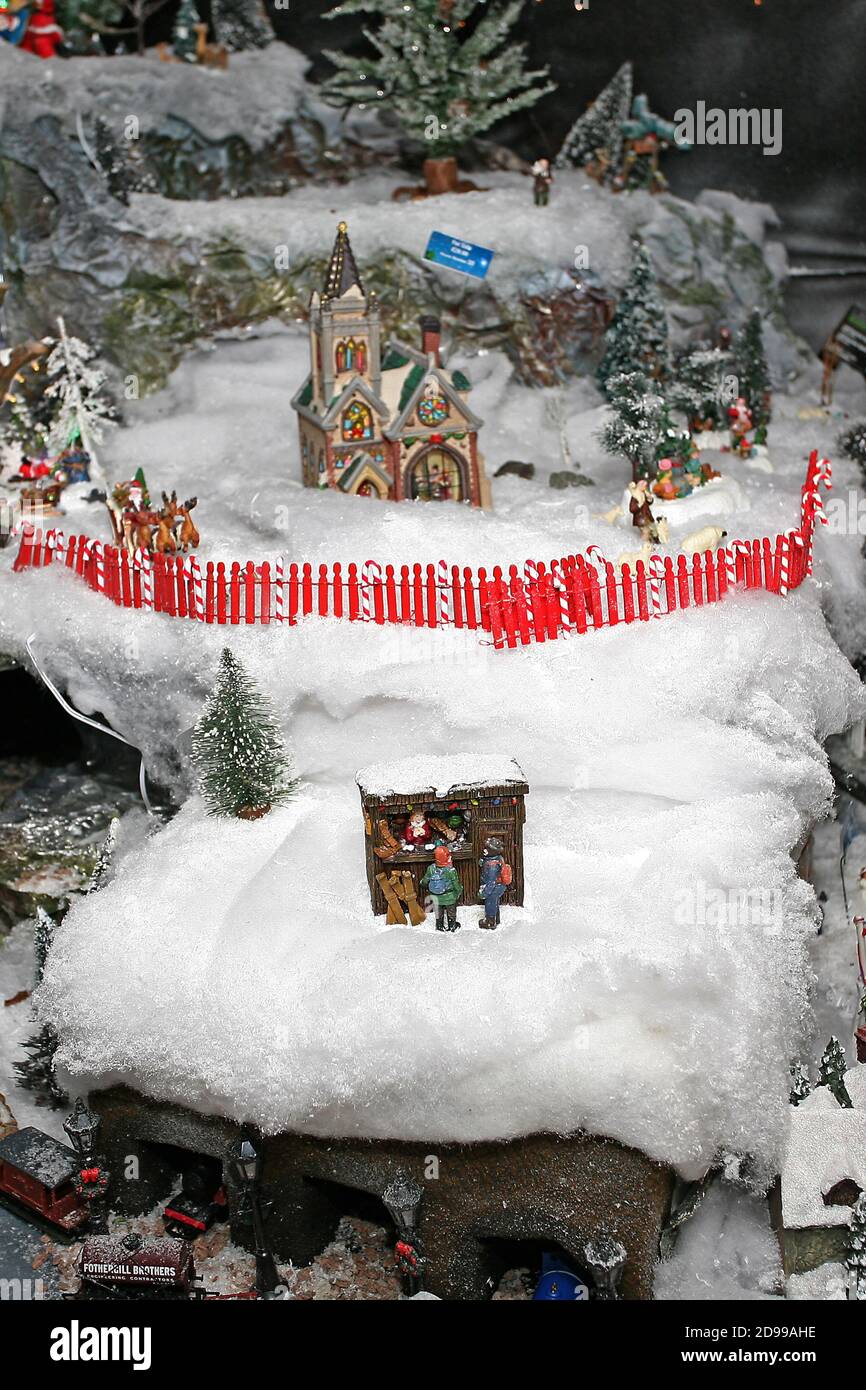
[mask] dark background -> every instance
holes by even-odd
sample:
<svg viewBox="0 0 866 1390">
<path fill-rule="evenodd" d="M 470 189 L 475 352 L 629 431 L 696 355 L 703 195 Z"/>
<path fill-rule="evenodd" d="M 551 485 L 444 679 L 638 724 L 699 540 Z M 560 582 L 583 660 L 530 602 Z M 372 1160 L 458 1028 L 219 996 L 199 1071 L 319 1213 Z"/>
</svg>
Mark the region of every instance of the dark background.
<svg viewBox="0 0 866 1390">
<path fill-rule="evenodd" d="M 709 106 L 782 108 L 782 153 L 769 157 L 753 146 L 703 146 L 686 153 L 671 151 L 663 163 L 673 191 L 690 198 L 708 186 L 773 203 L 783 220 L 782 234 L 794 263 L 822 269 L 856 265 L 866 272 L 866 186 L 863 147 L 866 130 L 866 0 L 708 0 L 591 0 L 588 11 L 576 12 L 572 0 L 530 0 L 514 33 L 528 42 L 532 66 L 548 66 L 559 88 L 530 110 L 495 128 L 491 137 L 528 158 L 555 153 L 573 120 L 627 58 L 635 64 L 635 91 L 646 91 L 653 110 L 666 117 L 703 99 Z M 269 5 L 278 35 L 311 57 L 313 79 L 330 70 L 321 53 L 327 47 L 367 52 L 361 33 L 362 16 L 324 20 L 333 0 L 289 0 L 289 10 L 275 10 Z M 850 303 L 866 299 L 866 274 L 854 279 L 820 278 L 793 282 L 789 295 L 789 311 L 796 325 L 817 345 Z"/>
</svg>

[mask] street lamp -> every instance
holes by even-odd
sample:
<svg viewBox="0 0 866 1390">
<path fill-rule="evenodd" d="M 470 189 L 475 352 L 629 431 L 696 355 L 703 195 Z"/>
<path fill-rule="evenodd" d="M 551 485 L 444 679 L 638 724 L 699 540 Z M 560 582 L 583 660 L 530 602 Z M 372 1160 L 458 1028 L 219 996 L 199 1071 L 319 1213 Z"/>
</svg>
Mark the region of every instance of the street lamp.
<svg viewBox="0 0 866 1390">
<path fill-rule="evenodd" d="M 418 1212 L 424 1189 L 412 1178 L 401 1171 L 397 1173 L 383 1192 L 383 1201 L 396 1227 L 397 1235 L 395 1253 L 399 1270 L 403 1277 L 405 1290 L 410 1297 L 421 1290 L 424 1256 L 417 1230 Z"/>
<path fill-rule="evenodd" d="M 104 1199 L 110 1176 L 105 1167 L 100 1165 L 95 1153 L 96 1137 L 101 1125 L 101 1119 L 90 1110 L 80 1095 L 76 1100 L 73 1112 L 64 1122 L 63 1127 L 79 1164 L 79 1170 L 74 1182 L 75 1193 L 88 1204 L 88 1227 L 94 1233 L 105 1233 L 108 1229 L 108 1215 L 107 1204 Z"/>
<path fill-rule="evenodd" d="M 245 1134 L 229 1151 L 229 1160 L 244 1199 L 244 1205 L 250 1212 L 253 1227 L 256 1265 L 256 1290 L 259 1296 L 265 1298 L 273 1295 L 280 1282 L 273 1254 L 266 1242 L 260 1196 L 260 1182 L 262 1166 L 262 1151 L 256 1148 L 250 1136 Z"/>
</svg>

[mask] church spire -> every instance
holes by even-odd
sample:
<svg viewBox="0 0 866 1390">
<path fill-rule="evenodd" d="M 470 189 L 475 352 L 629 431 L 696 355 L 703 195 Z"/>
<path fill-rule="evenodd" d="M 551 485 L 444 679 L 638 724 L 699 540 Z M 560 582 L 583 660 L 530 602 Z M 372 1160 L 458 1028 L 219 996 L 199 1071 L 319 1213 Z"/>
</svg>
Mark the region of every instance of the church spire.
<svg viewBox="0 0 866 1390">
<path fill-rule="evenodd" d="M 348 237 L 347 223 L 340 221 L 329 265 L 323 292 L 323 300 L 341 298 L 355 285 L 363 296 L 364 289 Z"/>
</svg>

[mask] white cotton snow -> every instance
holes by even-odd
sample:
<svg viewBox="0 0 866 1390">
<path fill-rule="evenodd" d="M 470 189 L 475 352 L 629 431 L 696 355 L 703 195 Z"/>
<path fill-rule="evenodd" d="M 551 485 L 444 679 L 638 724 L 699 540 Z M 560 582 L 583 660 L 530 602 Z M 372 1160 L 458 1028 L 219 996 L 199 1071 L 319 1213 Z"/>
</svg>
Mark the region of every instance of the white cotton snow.
<svg viewBox="0 0 866 1390">
<path fill-rule="evenodd" d="M 787 1125 L 788 1066 L 806 1023 L 813 894 L 796 876 L 789 852 L 827 801 L 831 784 L 817 740 L 861 707 L 857 682 L 829 638 L 812 601 L 758 596 L 658 623 L 502 654 L 453 634 L 419 634 L 313 620 L 291 631 L 237 630 L 227 640 L 282 711 L 305 785 L 296 802 L 252 823 L 209 819 L 196 799 L 125 864 L 116 882 L 74 906 L 59 932 L 43 990 L 43 1006 L 62 1034 L 61 1064 L 98 1082 L 121 1077 L 149 1094 L 254 1120 L 269 1132 L 293 1126 L 314 1133 L 467 1140 L 582 1127 L 616 1137 L 687 1169 L 700 1168 L 722 1147 L 777 1161 Z M 505 743 L 527 775 L 526 908 L 505 908 L 498 933 L 477 930 L 478 905 L 461 905 L 459 934 L 386 926 L 370 914 L 355 771 L 376 751 L 399 757 L 500 754 Z M 173 678 L 209 681 L 225 632 L 162 623 L 181 635 L 185 659 Z M 46 578 L 31 575 L 22 596 Z M 189 688 L 179 704 L 194 713 Z"/>
</svg>

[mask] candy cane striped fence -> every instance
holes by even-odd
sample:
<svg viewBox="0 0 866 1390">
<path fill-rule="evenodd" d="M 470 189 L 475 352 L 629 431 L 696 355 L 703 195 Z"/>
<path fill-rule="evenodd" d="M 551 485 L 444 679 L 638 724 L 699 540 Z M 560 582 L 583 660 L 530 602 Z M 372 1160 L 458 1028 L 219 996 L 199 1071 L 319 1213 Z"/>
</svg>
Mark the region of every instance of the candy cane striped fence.
<svg viewBox="0 0 866 1390">
<path fill-rule="evenodd" d="M 785 596 L 811 574 L 815 521 L 826 523 L 820 487 L 832 487 L 830 462 L 812 454 L 802 492 L 800 526 L 775 537 L 729 542 L 714 553 L 662 555 L 618 569 L 593 545 L 586 553 L 486 570 L 447 564 L 381 565 L 287 563 L 281 556 L 273 562 L 200 562 L 197 557 L 127 552 L 95 539 L 24 527 L 14 570 L 62 564 L 117 605 L 218 625 L 293 624 L 310 615 L 360 622 L 432 628 L 451 627 L 477 633 L 499 650 L 556 639 L 570 633 L 651 620 L 679 610 L 719 602 L 734 588 L 762 589 Z"/>
</svg>

